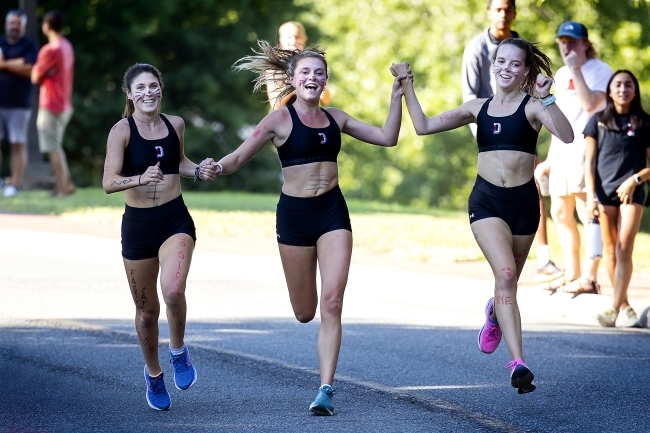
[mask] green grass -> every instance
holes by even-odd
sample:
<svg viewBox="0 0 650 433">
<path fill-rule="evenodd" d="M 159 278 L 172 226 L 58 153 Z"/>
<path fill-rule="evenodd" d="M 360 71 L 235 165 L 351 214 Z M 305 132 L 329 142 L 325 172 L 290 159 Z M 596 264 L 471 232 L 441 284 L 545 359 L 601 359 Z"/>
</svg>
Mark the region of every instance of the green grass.
<svg viewBox="0 0 650 433">
<path fill-rule="evenodd" d="M 465 212 L 416 207 L 370 201 L 350 199 L 348 203 L 354 231 L 354 245 L 376 253 L 388 254 L 396 258 L 426 262 L 445 263 L 452 261 L 466 261 L 485 260 L 472 235 Z M 275 237 L 275 210 L 278 199 L 278 194 L 257 194 L 222 192 L 185 192 L 183 196 L 195 222 L 199 233 L 203 236 L 228 236 Z M 58 215 L 84 223 L 108 224 L 114 227 L 119 227 L 124 207 L 124 194 L 107 195 L 100 189 L 79 189 L 76 194 L 62 199 L 51 198 L 45 191 L 26 191 L 10 199 L 0 199 L 0 212 Z M 650 235 L 642 233 L 637 236 L 635 244 L 635 269 L 650 269 Z M 559 261 L 562 256 L 554 223 L 548 219 L 548 233 L 552 257 Z M 529 257 L 534 258 L 534 247 Z"/>
</svg>

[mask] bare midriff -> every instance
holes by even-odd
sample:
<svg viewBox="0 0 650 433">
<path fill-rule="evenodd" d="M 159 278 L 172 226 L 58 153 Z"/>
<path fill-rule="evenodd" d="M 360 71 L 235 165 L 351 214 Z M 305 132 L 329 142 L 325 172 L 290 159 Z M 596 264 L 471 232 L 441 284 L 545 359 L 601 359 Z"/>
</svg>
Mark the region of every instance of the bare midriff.
<svg viewBox="0 0 650 433">
<path fill-rule="evenodd" d="M 337 163 L 329 161 L 323 161 L 300 165 L 286 167 L 282 170 L 284 179 L 284 183 L 282 187 L 282 192 L 287 195 L 297 197 L 313 197 L 321 195 L 325 193 L 338 185 L 338 168 Z"/>
<path fill-rule="evenodd" d="M 488 182 L 500 187 L 510 188 L 525 184 L 532 179 L 534 170 L 535 155 L 523 152 L 508 150 L 495 150 L 497 151 L 482 152 L 478 154 L 478 175 Z"/>
<path fill-rule="evenodd" d="M 128 206 L 140 208 L 150 208 L 159 206 L 168 202 L 176 198 L 181 194 L 180 179 L 180 174 L 166 174 L 161 182 L 144 185 L 129 189 L 125 191 L 125 201 Z M 147 180 L 137 177 L 143 182 Z M 141 176 L 146 176 L 146 173 Z"/>
</svg>

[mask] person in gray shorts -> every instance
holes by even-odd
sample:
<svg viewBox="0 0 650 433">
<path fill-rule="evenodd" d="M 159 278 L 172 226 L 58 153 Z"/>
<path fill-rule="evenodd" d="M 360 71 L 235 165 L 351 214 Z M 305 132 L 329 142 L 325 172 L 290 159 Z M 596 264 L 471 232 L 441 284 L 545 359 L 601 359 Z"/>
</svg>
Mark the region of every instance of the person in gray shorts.
<svg viewBox="0 0 650 433">
<path fill-rule="evenodd" d="M 27 134 L 29 122 L 31 115 L 31 87 L 30 76 L 32 67 L 35 62 L 38 50 L 36 43 L 24 36 L 26 27 L 27 17 L 23 11 L 15 9 L 8 12 L 5 19 L 5 36 L 0 37 L 0 144 L 5 138 L 11 145 L 11 181 L 4 187 L 3 196 L 8 197 L 16 195 L 21 184 L 27 161 Z M 0 167 L 2 162 L 0 153 Z"/>
</svg>

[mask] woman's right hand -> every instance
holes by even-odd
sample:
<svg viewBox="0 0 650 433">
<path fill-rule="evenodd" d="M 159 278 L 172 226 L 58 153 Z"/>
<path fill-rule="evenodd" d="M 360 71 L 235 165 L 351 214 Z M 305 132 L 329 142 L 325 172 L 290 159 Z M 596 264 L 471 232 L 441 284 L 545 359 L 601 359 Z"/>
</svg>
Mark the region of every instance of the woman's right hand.
<svg viewBox="0 0 650 433">
<path fill-rule="evenodd" d="M 147 185 L 151 183 L 157 184 L 158 183 L 165 179 L 164 178 L 162 171 L 160 168 L 160 161 L 154 166 L 148 167 L 146 171 L 140 175 L 139 180 L 140 185 Z"/>
</svg>

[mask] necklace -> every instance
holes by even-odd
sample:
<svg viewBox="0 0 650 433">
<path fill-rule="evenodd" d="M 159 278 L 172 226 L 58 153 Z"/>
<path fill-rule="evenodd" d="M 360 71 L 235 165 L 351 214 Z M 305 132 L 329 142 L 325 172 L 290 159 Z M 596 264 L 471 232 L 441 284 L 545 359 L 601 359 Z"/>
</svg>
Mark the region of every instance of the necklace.
<svg viewBox="0 0 650 433">
<path fill-rule="evenodd" d="M 138 119 L 135 115 L 131 116 L 136 120 L 142 123 L 146 124 L 150 124 L 156 121 L 159 118 L 159 114 L 150 121 L 145 121 Z"/>
</svg>

